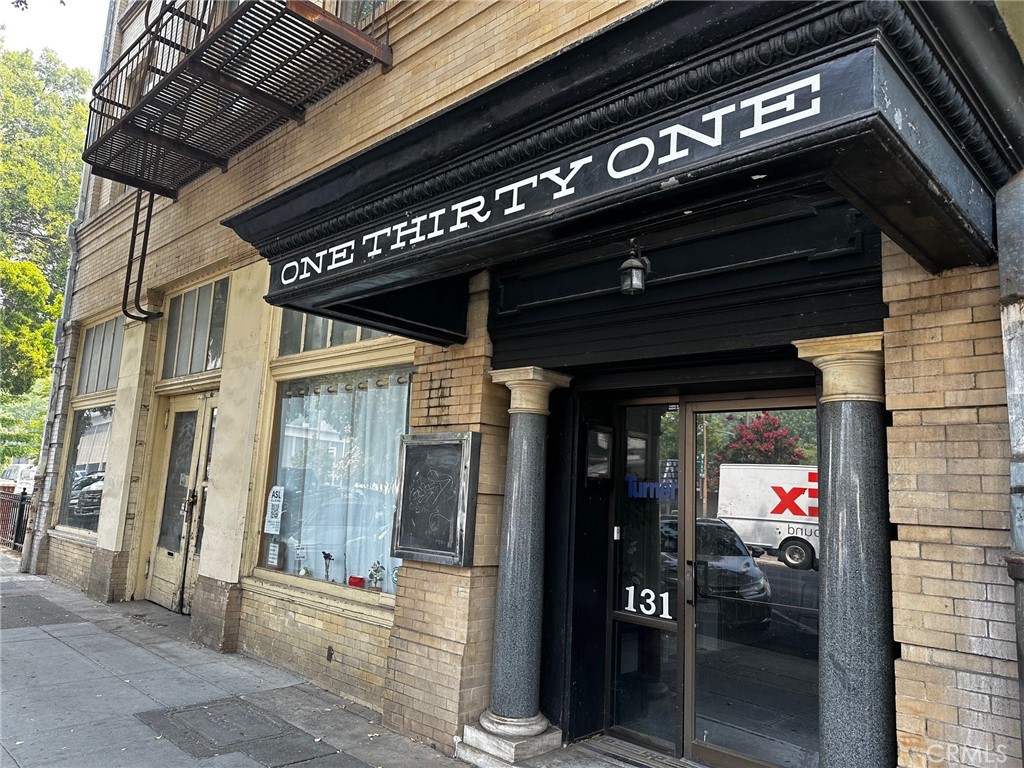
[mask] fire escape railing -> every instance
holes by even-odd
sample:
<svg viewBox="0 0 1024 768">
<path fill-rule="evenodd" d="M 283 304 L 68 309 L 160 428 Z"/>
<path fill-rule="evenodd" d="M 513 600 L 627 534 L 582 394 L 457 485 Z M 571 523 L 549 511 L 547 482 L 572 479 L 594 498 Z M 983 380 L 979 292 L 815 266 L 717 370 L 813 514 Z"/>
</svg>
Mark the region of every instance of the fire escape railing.
<svg viewBox="0 0 1024 768">
<path fill-rule="evenodd" d="M 84 158 L 96 175 L 175 200 L 181 188 L 216 167 L 226 171 L 230 158 L 289 121 L 303 122 L 306 109 L 358 75 L 378 64 L 389 67 L 393 61 L 390 47 L 308 0 L 246 0 L 240 3 L 211 0 L 166 0 L 140 37 L 128 46 L 93 88 Z M 139 196 L 125 280 L 124 314 L 142 320 L 159 315 L 142 308 L 140 302 L 153 200 L 147 204 L 140 251 L 134 249 L 143 207 Z M 358 21 L 369 18 L 383 4 L 374 0 L 352 3 L 330 0 L 327 5 Z"/>
<path fill-rule="evenodd" d="M 141 36 L 126 49 L 94 87 L 84 156 L 95 174 L 173 198 L 183 186 L 214 168 L 225 169 L 230 158 L 284 123 L 302 120 L 307 108 L 374 64 L 391 65 L 391 48 L 306 0 L 247 0 L 234 6 L 230 3 L 188 0 L 168 0 Z"/>
</svg>

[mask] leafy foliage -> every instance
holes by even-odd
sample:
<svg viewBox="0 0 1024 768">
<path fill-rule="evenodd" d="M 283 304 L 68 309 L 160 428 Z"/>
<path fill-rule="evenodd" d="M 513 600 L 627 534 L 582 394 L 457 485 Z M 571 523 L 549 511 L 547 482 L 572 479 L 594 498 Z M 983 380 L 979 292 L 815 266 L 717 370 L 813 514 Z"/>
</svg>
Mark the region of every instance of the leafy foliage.
<svg viewBox="0 0 1024 768">
<path fill-rule="evenodd" d="M 68 266 L 67 229 L 73 219 L 78 195 L 88 109 L 85 100 L 91 78 L 87 70 L 68 68 L 53 51 L 46 50 L 35 60 L 29 51 L 17 52 L 6 50 L 4 40 L 0 37 L 0 256 L 9 260 L 31 262 L 39 268 L 55 294 L 63 289 Z"/>
<path fill-rule="evenodd" d="M 717 491 L 721 464 L 727 463 L 754 464 L 812 464 L 816 462 L 816 426 L 814 409 L 796 409 L 792 410 L 709 414 L 699 427 L 698 440 L 702 437 L 700 429 L 707 430 L 707 485 L 709 491 Z M 698 443 L 699 463 L 704 459 Z"/>
<path fill-rule="evenodd" d="M 20 396 L 10 395 L 0 391 L 0 467 L 5 467 L 13 458 L 20 457 L 34 460 L 39 452 L 47 407 L 50 381 L 48 377 L 43 377 L 36 380 L 28 392 Z"/>
<path fill-rule="evenodd" d="M 55 322 L 61 312 L 62 296 L 51 299 L 51 290 L 43 274 L 35 264 L 27 261 L 15 261 L 0 255 L 0 392 L 9 395 L 20 395 L 26 393 L 37 379 L 47 374 L 54 355 L 53 337 Z"/>
<path fill-rule="evenodd" d="M 800 463 L 805 454 L 799 447 L 799 438 L 790 434 L 789 430 L 782 428 L 780 418 L 764 410 L 748 424 L 741 422 L 736 424 L 734 431 L 733 438 L 716 457 L 718 463 L 754 463 L 787 464 Z M 731 415 L 726 418 L 731 420 Z"/>
</svg>

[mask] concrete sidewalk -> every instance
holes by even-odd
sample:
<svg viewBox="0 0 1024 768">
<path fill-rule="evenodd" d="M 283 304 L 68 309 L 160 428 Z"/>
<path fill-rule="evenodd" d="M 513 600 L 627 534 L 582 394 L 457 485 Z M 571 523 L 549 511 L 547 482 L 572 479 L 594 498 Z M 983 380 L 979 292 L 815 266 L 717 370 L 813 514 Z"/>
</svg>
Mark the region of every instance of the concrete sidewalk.
<svg viewBox="0 0 1024 768">
<path fill-rule="evenodd" d="M 295 675 L 237 654 L 221 654 L 188 641 L 188 619 L 145 601 L 105 605 L 45 578 L 18 573 L 18 561 L 4 551 L 0 561 L 0 766 L 14 768 L 262 768 L 301 764 L 305 768 L 416 768 L 465 765 L 381 727 L 379 714 L 314 687 Z"/>
<path fill-rule="evenodd" d="M 304 768 L 465 768 L 466 764 L 383 728 L 380 714 L 324 691 L 287 672 L 239 654 L 221 654 L 189 641 L 189 619 L 145 601 L 102 605 L 74 589 L 38 576 L 18 573 L 19 562 L 10 552 L 0 549 L 0 768 L 277 768 L 289 765 Z M 692 764 L 602 736 L 525 761 L 521 768 L 634 768 L 638 765 L 679 768 Z"/>
</svg>

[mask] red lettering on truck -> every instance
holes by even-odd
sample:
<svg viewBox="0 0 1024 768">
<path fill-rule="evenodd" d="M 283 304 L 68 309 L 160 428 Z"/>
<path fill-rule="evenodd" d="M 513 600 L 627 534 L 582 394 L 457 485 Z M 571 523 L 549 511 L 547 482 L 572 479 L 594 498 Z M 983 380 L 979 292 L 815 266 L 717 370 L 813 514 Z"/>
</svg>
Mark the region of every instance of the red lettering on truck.
<svg viewBox="0 0 1024 768">
<path fill-rule="evenodd" d="M 813 506 L 808 505 L 807 512 L 797 504 L 797 500 L 806 493 L 808 499 L 818 499 L 817 483 L 818 479 L 818 472 L 808 472 L 808 483 L 815 487 L 794 487 L 787 489 L 780 486 L 770 486 L 779 499 L 778 504 L 771 510 L 770 514 L 775 515 L 790 514 L 802 517 L 806 516 L 819 517 L 819 509 L 817 505 Z"/>
</svg>

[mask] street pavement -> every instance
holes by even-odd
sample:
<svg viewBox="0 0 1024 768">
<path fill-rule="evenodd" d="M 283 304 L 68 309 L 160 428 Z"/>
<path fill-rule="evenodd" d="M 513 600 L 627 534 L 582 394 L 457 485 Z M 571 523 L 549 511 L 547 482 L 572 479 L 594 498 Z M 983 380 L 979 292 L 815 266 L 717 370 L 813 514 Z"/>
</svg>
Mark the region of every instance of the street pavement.
<svg viewBox="0 0 1024 768">
<path fill-rule="evenodd" d="M 379 714 L 314 687 L 293 674 L 238 654 L 221 654 L 188 641 L 188 619 L 144 601 L 104 605 L 71 588 L 40 577 L 18 573 L 18 561 L 6 552 L 0 554 L 0 766 L 7 768 L 263 768 L 301 764 L 303 768 L 422 768 L 465 765 L 382 727 Z"/>
<path fill-rule="evenodd" d="M 102 605 L 73 588 L 42 577 L 18 573 L 19 562 L 8 550 L 0 550 L 0 768 L 277 768 L 289 765 L 304 768 L 465 768 L 466 764 L 382 727 L 380 714 L 313 686 L 294 674 L 239 654 L 221 654 L 189 641 L 189 619 L 144 601 Z M 625 768 L 638 765 L 637 757 L 652 765 L 686 765 L 611 739 L 596 739 L 526 761 L 523 768 Z"/>
</svg>

